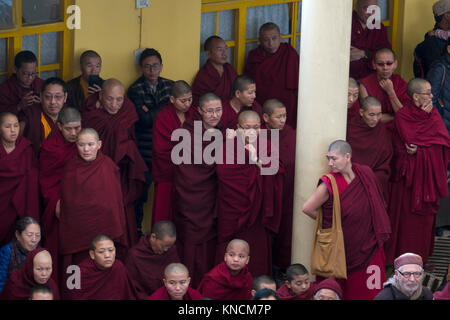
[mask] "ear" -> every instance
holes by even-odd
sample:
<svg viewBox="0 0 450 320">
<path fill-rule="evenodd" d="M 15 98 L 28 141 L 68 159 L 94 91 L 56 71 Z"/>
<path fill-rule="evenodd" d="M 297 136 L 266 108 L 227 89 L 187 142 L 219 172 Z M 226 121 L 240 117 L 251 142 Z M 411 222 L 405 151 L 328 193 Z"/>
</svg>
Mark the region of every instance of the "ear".
<svg viewBox="0 0 450 320">
<path fill-rule="evenodd" d="M 66 103 L 68 96 L 68 92 L 65 92 L 64 95 L 64 103 Z"/>
<path fill-rule="evenodd" d="M 61 132 L 63 128 L 62 127 L 61 123 L 57 122 L 56 123 L 57 127 Z"/>
<path fill-rule="evenodd" d="M 187 280 L 187 285 L 189 286 L 191 281 L 191 277 L 188 277 Z"/>
<path fill-rule="evenodd" d="M 174 98 L 176 97 L 170 96 L 169 99 L 172 104 L 175 104 L 176 99 Z"/>
<path fill-rule="evenodd" d="M 287 280 L 285 280 L 285 284 L 290 290 L 291 287 L 290 282 Z"/>
<path fill-rule="evenodd" d="M 269 115 L 268 115 L 264 113 L 263 116 L 264 121 L 265 123 L 269 122 L 270 118 Z"/>
<path fill-rule="evenodd" d="M 252 288 L 251 292 L 252 298 L 255 294 L 257 292 L 253 289 Z"/>
<path fill-rule="evenodd" d="M 20 236 L 20 234 L 16 229 L 15 234 L 16 238 L 19 238 Z"/>
<path fill-rule="evenodd" d="M 359 111 L 361 118 L 363 115 L 364 110 L 361 108 L 360 107 Z"/>
<path fill-rule="evenodd" d="M 102 142 L 100 139 L 99 141 L 99 150 L 100 150 L 102 146 Z"/>
<path fill-rule="evenodd" d="M 94 251 L 93 250 L 89 250 L 89 255 L 92 260 L 96 260 L 95 259 Z"/>
</svg>

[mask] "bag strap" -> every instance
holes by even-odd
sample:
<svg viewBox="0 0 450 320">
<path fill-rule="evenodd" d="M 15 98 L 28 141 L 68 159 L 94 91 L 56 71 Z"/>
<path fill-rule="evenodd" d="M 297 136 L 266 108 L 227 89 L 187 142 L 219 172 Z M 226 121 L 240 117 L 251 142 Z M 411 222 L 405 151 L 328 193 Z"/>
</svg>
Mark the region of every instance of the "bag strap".
<svg viewBox="0 0 450 320">
<path fill-rule="evenodd" d="M 339 192 L 335 178 L 330 174 L 325 175 L 330 180 L 332 188 L 333 196 L 333 213 L 332 228 L 336 228 L 337 230 L 342 231 L 341 218 L 341 210 Z M 322 230 L 323 214 L 323 210 L 321 205 L 318 210 L 318 214 L 316 218 L 316 222 L 314 230 L 315 235 L 318 229 Z"/>
</svg>

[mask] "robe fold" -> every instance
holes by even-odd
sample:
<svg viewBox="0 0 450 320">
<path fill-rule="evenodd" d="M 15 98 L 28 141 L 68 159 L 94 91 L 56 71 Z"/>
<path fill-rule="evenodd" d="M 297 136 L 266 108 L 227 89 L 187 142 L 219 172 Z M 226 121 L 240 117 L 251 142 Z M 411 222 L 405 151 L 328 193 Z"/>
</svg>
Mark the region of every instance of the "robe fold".
<svg viewBox="0 0 450 320">
<path fill-rule="evenodd" d="M 197 287 L 203 275 L 214 267 L 217 241 L 217 221 L 216 202 L 218 185 L 218 181 L 216 173 L 216 164 L 206 164 L 203 159 L 201 164 L 195 164 L 193 151 L 194 141 L 202 141 L 201 148 L 202 154 L 212 142 L 201 140 L 206 130 L 199 115 L 195 114 L 193 118 L 185 121 L 183 128 L 189 131 L 191 138 L 190 149 L 185 151 L 190 153 L 191 164 L 183 163 L 175 167 L 174 176 L 174 189 L 175 189 L 173 218 L 177 231 L 177 246 L 180 258 L 189 270 L 191 278 L 191 286 Z M 194 121 L 201 124 L 201 129 L 198 133 L 194 131 Z"/>
<path fill-rule="evenodd" d="M 443 290 L 442 291 L 438 291 L 433 294 L 434 298 L 434 300 L 450 300 L 450 283 L 447 283 Z"/>
<path fill-rule="evenodd" d="M 284 169 L 280 160 L 277 174 L 271 175 L 262 175 L 261 170 L 257 165 L 249 163 L 249 153 L 245 149 L 245 164 L 239 164 L 237 154 L 243 149 L 242 142 L 236 137 L 232 140 L 234 151 L 234 158 L 229 157 L 232 163 L 227 162 L 227 152 L 232 151 L 226 147 L 229 142 L 225 143 L 223 155 L 223 164 L 217 164 L 217 173 L 219 181 L 219 187 L 217 195 L 218 229 L 218 245 L 216 257 L 216 264 L 221 260 L 228 242 L 236 238 L 243 239 L 249 243 L 252 258 L 249 263 L 249 271 L 256 276 L 272 273 L 272 246 L 274 233 L 278 233 L 282 214 L 282 200 Z M 268 141 L 258 137 L 257 144 L 257 149 L 264 166 L 269 167 L 271 151 L 276 149 Z"/>
<path fill-rule="evenodd" d="M 221 76 L 210 61 L 209 59 L 199 70 L 192 84 L 193 101 L 192 106 L 196 108 L 198 107 L 198 103 L 200 98 L 203 94 L 211 92 L 220 97 L 222 101 L 230 100 L 232 93 L 232 86 L 235 79 L 238 75 L 231 64 L 227 63 L 223 64 L 224 71 Z"/>
<path fill-rule="evenodd" d="M 149 300 L 171 300 L 170 296 L 169 295 L 165 286 L 164 286 L 162 287 L 161 287 L 152 294 L 148 299 Z M 183 300 L 189 301 L 190 300 L 203 300 L 204 298 L 198 291 L 190 287 L 189 287 L 186 293 L 183 298 Z"/>
<path fill-rule="evenodd" d="M 97 108 L 97 104 L 99 97 L 98 93 L 92 95 L 86 100 L 81 109 L 83 128 L 92 128 L 97 131 L 102 142 L 102 152 L 113 160 L 120 170 L 120 177 L 127 227 L 126 232 L 127 242 L 130 247 L 138 241 L 134 203 L 141 195 L 145 182 L 145 173 L 148 169 L 137 148 L 134 129 L 134 125 L 139 119 L 132 101 L 125 97 L 122 107 L 115 115 L 108 114 L 103 108 Z"/>
<path fill-rule="evenodd" d="M 175 106 L 171 103 L 163 107 L 156 117 L 153 128 L 152 157 L 152 172 L 155 190 L 154 195 L 152 221 L 152 225 L 163 220 L 172 220 L 173 188 L 173 174 L 175 165 L 172 163 L 171 154 L 172 148 L 178 143 L 171 140 L 172 133 L 177 129 L 181 128 L 182 124 L 176 112 Z M 195 108 L 190 108 L 185 114 L 185 118 L 188 119 L 194 114 Z"/>
<path fill-rule="evenodd" d="M 44 246 L 49 250 L 53 257 L 58 257 L 59 249 L 59 220 L 55 215 L 55 211 L 57 203 L 61 198 L 61 181 L 64 168 L 67 162 L 76 154 L 77 150 L 76 144 L 65 141 L 65 140 L 59 129 L 53 131 L 52 136 L 42 144 L 39 162 L 39 184 L 44 203 L 45 209 L 41 218 L 41 222 L 43 241 Z M 55 269 L 52 275 L 57 282 L 57 277 L 59 273 L 59 266 L 57 261 L 54 261 Z"/>
<path fill-rule="evenodd" d="M 393 170 L 391 188 L 391 199 L 396 201 L 390 201 L 389 213 L 393 230 L 393 236 L 386 246 L 387 261 L 391 265 L 396 257 L 407 252 L 413 252 L 419 254 L 426 263 L 433 251 L 434 245 L 436 214 L 439 207 L 440 199 L 448 196 L 447 175 L 447 166 L 450 160 L 450 139 L 444 123 L 437 110 L 433 108 L 429 114 L 415 106 L 411 100 L 404 107 L 397 112 L 394 122 L 394 138 L 393 143 L 394 147 Z M 414 156 L 406 153 L 405 143 L 418 145 L 417 152 Z"/>
<path fill-rule="evenodd" d="M 239 274 L 232 276 L 225 262 L 222 262 L 205 274 L 197 290 L 206 298 L 209 298 L 213 300 L 251 300 L 251 294 L 253 278 L 252 274 L 249 272 L 247 267 L 244 267 Z"/>
<path fill-rule="evenodd" d="M 149 236 L 142 236 L 137 244 L 128 251 L 128 255 L 125 264 L 129 276 L 133 283 L 138 295 L 137 297 L 140 301 L 146 299 L 163 285 L 164 270 L 168 264 L 180 262 L 175 244 L 168 251 L 163 254 L 156 254 L 152 249 L 149 240 Z"/>
<path fill-rule="evenodd" d="M 231 100 L 222 101 L 222 105 L 223 111 L 221 121 L 226 129 L 227 128 L 236 130 L 238 123 L 238 118 L 241 113 L 245 111 L 253 111 L 257 112 L 260 117 L 261 123 L 265 123 L 264 122 L 261 105 L 255 100 L 252 106 L 248 107 L 246 106 L 242 107 L 240 111 L 237 114 L 231 105 Z"/>
<path fill-rule="evenodd" d="M 34 92 L 40 94 L 44 80 L 36 77 L 32 84 L 30 88 L 25 88 L 21 86 L 17 78 L 16 74 L 11 75 L 4 83 L 0 84 L 0 112 L 6 112 L 6 111 L 19 115 L 17 107 L 22 99 L 26 94 L 30 92 Z"/>
<path fill-rule="evenodd" d="M 31 291 L 38 283 L 34 280 L 33 267 L 33 261 L 36 255 L 41 252 L 47 250 L 43 248 L 38 248 L 28 253 L 26 257 L 24 262 L 20 268 L 12 272 L 4 287 L 0 294 L 0 300 L 28 300 L 30 296 Z M 57 285 L 55 281 L 50 277 L 46 284 L 46 285 L 50 287 L 52 291 L 54 296 L 54 300 L 60 300 L 59 290 Z"/>
<path fill-rule="evenodd" d="M 310 285 L 309 289 L 304 292 L 299 294 L 295 294 L 290 288 L 288 288 L 286 284 L 283 284 L 277 291 L 278 296 L 279 294 L 280 300 L 312 300 L 314 296 L 315 287 L 315 283 L 311 282 Z"/>
<path fill-rule="evenodd" d="M 299 78 L 299 56 L 296 50 L 288 43 L 281 43 L 277 52 L 272 55 L 267 54 L 261 45 L 249 52 L 248 58 L 244 69 L 244 73 L 255 80 L 256 84 L 257 94 L 256 99 L 262 106 L 266 100 L 274 98 L 278 99 L 286 106 L 287 112 L 287 123 L 294 129 L 296 129 L 297 119 L 298 82 Z"/>
<path fill-rule="evenodd" d="M 116 259 L 111 268 L 103 269 L 99 268 L 95 262 L 90 257 L 79 264 L 81 278 L 80 281 L 80 289 L 67 290 L 68 294 L 64 298 L 67 300 L 137 300 L 137 294 L 132 282 L 124 266 L 121 261 Z"/>
<path fill-rule="evenodd" d="M 391 171 L 391 167 L 390 166 L 393 155 L 393 148 L 390 134 L 388 132 L 384 124 L 380 122 L 373 128 L 369 127 L 360 116 L 351 117 L 347 125 L 347 142 L 351 145 L 352 151 L 352 161 L 369 166 L 373 171 L 378 180 L 382 189 L 386 202 L 388 199 L 388 184 Z"/>
<path fill-rule="evenodd" d="M 19 136 L 16 142 L 16 147 L 11 153 L 7 154 L 2 144 L 0 144 L 0 247 L 10 242 L 14 236 L 16 220 L 25 217 L 32 217 L 39 221 L 40 215 L 39 196 L 38 173 L 38 163 L 31 146 L 31 142 L 25 138 Z"/>
<path fill-rule="evenodd" d="M 352 16 L 351 41 L 351 46 L 355 47 L 362 50 L 367 51 L 369 56 L 367 60 L 360 59 L 360 60 L 350 62 L 350 76 L 358 80 L 365 77 L 375 71 L 372 66 L 372 62 L 376 51 L 382 48 L 391 48 L 391 45 L 388 39 L 386 28 L 381 22 L 381 28 L 379 29 L 375 28 L 370 30 L 367 28 L 363 28 L 358 18 L 357 14 L 354 10 Z"/>
</svg>

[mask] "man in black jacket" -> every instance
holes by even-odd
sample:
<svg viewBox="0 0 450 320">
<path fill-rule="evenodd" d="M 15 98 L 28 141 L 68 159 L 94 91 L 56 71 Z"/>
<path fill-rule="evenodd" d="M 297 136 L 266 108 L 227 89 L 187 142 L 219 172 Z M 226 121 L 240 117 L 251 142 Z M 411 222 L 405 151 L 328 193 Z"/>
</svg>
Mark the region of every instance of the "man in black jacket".
<svg viewBox="0 0 450 320">
<path fill-rule="evenodd" d="M 152 181 L 152 137 L 153 123 L 156 116 L 160 111 L 162 106 L 166 105 L 169 101 L 170 91 L 174 81 L 160 77 L 163 65 L 160 53 L 154 49 L 146 49 L 141 53 L 139 62 L 142 74 L 130 87 L 127 95 L 134 104 L 139 117 L 139 119 L 135 126 L 138 149 L 147 165 L 149 169 L 146 174 L 146 185 L 142 196 L 135 205 L 137 224 L 138 230 L 141 229 L 143 217 L 143 207 L 148 198 L 148 191 Z"/>
</svg>

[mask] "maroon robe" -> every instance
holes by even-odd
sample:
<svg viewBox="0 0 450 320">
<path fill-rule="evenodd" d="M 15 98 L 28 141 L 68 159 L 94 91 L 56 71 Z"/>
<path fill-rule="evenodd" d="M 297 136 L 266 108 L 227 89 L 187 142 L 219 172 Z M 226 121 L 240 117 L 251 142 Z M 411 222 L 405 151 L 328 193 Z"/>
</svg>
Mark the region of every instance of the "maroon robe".
<svg viewBox="0 0 450 320">
<path fill-rule="evenodd" d="M 66 141 L 59 129 L 53 131 L 52 136 L 42 144 L 39 163 L 39 183 L 42 196 L 44 201 L 45 209 L 41 218 L 41 225 L 43 232 L 43 244 L 55 258 L 58 257 L 59 249 L 59 220 L 55 215 L 55 210 L 57 203 L 61 198 L 61 181 L 64 168 L 69 159 L 71 159 L 77 151 L 76 143 L 71 143 Z M 55 269 L 52 275 L 57 282 L 59 266 L 57 261 L 54 261 Z"/>
<path fill-rule="evenodd" d="M 252 106 L 248 107 L 246 106 L 242 107 L 238 113 L 232 108 L 231 104 L 231 100 L 225 100 L 227 101 L 222 101 L 222 105 L 223 111 L 222 115 L 221 120 L 225 128 L 236 129 L 238 124 L 238 118 L 241 113 L 245 111 L 253 111 L 257 112 L 260 117 L 261 123 L 265 123 L 264 122 L 261 105 L 255 100 Z"/>
<path fill-rule="evenodd" d="M 207 164 L 202 160 L 202 164 L 195 164 L 194 159 L 193 150 L 189 149 L 191 164 L 187 164 L 183 163 L 175 167 L 174 176 L 174 191 L 175 189 L 173 220 L 176 226 L 177 232 L 177 246 L 180 258 L 189 270 L 191 278 L 191 286 L 197 287 L 203 275 L 214 267 L 217 241 L 217 221 L 216 202 L 218 183 L 216 172 L 216 164 Z M 206 130 L 198 113 L 196 113 L 192 119 L 186 120 L 182 127 L 190 132 L 191 136 L 191 146 L 194 146 L 194 138 L 202 142 L 202 155 L 206 147 L 212 142 L 201 140 Z M 194 127 L 194 121 L 201 124 L 201 129 L 198 134 L 202 136 L 195 136 Z"/>
<path fill-rule="evenodd" d="M 386 202 L 388 199 L 388 183 L 391 171 L 390 165 L 393 154 L 393 149 L 390 135 L 386 129 L 384 124 L 380 122 L 373 128 L 369 127 L 359 115 L 351 118 L 347 125 L 347 142 L 351 145 L 352 151 L 352 161 L 369 166 L 375 174 L 382 189 Z"/>
<path fill-rule="evenodd" d="M 362 50 L 367 51 L 369 56 L 367 60 L 360 59 L 360 60 L 350 62 L 350 76 L 357 80 L 365 77 L 374 71 L 372 64 L 375 52 L 382 48 L 391 48 L 391 45 L 388 39 L 386 28 L 381 22 L 381 28 L 369 30 L 366 26 L 364 30 L 359 20 L 357 13 L 353 10 L 351 36 L 351 46 L 355 47 Z"/>
<path fill-rule="evenodd" d="M 249 272 L 247 267 L 244 267 L 239 274 L 232 276 L 225 262 L 222 262 L 205 274 L 197 290 L 205 297 L 214 300 L 251 300 L 251 294 L 253 279 L 252 274 Z"/>
<path fill-rule="evenodd" d="M 376 73 L 373 73 L 364 78 L 360 80 L 360 83 L 366 88 L 368 95 L 376 98 L 380 101 L 382 108 L 382 113 L 385 114 L 395 115 L 395 113 L 391 103 L 388 95 L 381 87 Z M 406 92 L 407 82 L 399 75 L 393 74 L 390 79 L 393 83 L 394 89 L 398 99 L 402 104 L 406 103 L 410 99 Z M 392 121 L 388 123 L 387 122 L 386 126 L 388 130 L 392 131 L 393 125 Z"/>
<path fill-rule="evenodd" d="M 27 93 L 32 92 L 40 94 L 44 80 L 37 77 L 34 80 L 30 88 L 25 88 L 21 86 L 17 78 L 16 74 L 12 74 L 4 83 L 0 84 L 0 112 L 4 112 L 6 111 L 19 115 L 17 107 L 22 99 Z"/>
<path fill-rule="evenodd" d="M 243 148 L 240 140 L 235 136 L 234 141 L 234 158 L 232 164 L 227 164 L 227 148 L 227 143 L 225 143 L 223 154 L 223 164 L 218 164 L 216 169 L 219 182 L 219 187 L 217 195 L 218 231 L 218 245 L 216 259 L 216 263 L 222 260 L 227 244 L 232 240 L 238 238 L 248 242 L 251 250 L 251 258 L 249 264 L 249 270 L 254 275 L 272 274 L 272 244 L 274 234 L 278 232 L 282 213 L 282 200 L 284 169 L 280 160 L 278 172 L 274 175 L 261 175 L 261 169 L 255 164 L 249 164 L 249 153 L 245 149 L 245 164 L 238 164 L 237 150 Z M 265 141 L 258 137 L 258 153 L 266 167 L 271 159 L 265 159 L 263 155 L 270 155 L 271 147 L 270 142 Z M 262 152 L 265 142 L 268 152 Z"/>
<path fill-rule="evenodd" d="M 347 109 L 347 125 L 350 120 L 351 117 L 356 116 L 360 116 L 360 104 L 359 99 L 355 101 L 351 108 Z"/>
<path fill-rule="evenodd" d="M 0 142 L 0 247 L 10 242 L 14 236 L 16 220 L 25 217 L 32 217 L 39 221 L 40 212 L 39 203 L 38 168 L 38 163 L 32 149 L 31 142 L 25 138 L 19 136 L 16 142 L 16 147 L 11 153 L 7 154 L 2 144 Z"/>
<path fill-rule="evenodd" d="M 206 93 L 213 93 L 220 97 L 222 101 L 230 99 L 232 92 L 232 86 L 237 74 L 232 65 L 228 63 L 223 64 L 224 72 L 221 76 L 209 59 L 199 70 L 192 84 L 193 103 L 193 107 L 198 107 L 198 103 L 201 96 Z"/>
<path fill-rule="evenodd" d="M 156 117 L 154 122 L 152 140 L 152 173 L 155 184 L 155 188 L 153 204 L 152 225 L 163 220 L 172 220 L 173 186 L 173 177 L 174 165 L 171 158 L 171 152 L 176 143 L 171 140 L 172 133 L 177 129 L 181 128 L 182 124 L 176 112 L 175 106 L 171 102 L 163 107 Z M 185 114 L 185 118 L 188 119 L 192 116 L 195 110 L 194 108 L 190 108 Z M 169 192 L 161 192 L 161 182 L 166 184 L 162 187 Z"/>
<path fill-rule="evenodd" d="M 164 286 L 162 287 L 161 287 L 152 294 L 148 299 L 149 300 L 171 300 L 170 296 L 169 295 L 165 286 Z M 186 293 L 183 298 L 183 300 L 203 300 L 204 298 L 198 291 L 190 287 L 189 287 Z"/>
<path fill-rule="evenodd" d="M 300 294 L 296 294 L 289 288 L 288 288 L 286 284 L 283 284 L 277 291 L 277 293 L 280 298 L 280 300 L 312 300 L 314 295 L 315 288 L 315 284 L 313 281 L 311 284 L 310 282 L 310 287 L 304 292 Z"/>
<path fill-rule="evenodd" d="M 450 300 L 450 283 L 447 283 L 445 287 L 444 287 L 442 291 L 438 291 L 433 294 L 434 298 L 434 300 Z"/>
<path fill-rule="evenodd" d="M 286 106 L 287 112 L 287 123 L 294 129 L 296 129 L 297 121 L 297 110 L 299 71 L 299 56 L 296 50 L 287 43 L 281 43 L 277 52 L 271 55 L 266 52 L 261 45 L 249 52 L 248 58 L 244 69 L 244 73 L 254 79 L 256 83 L 257 95 L 256 99 L 262 106 L 266 100 L 274 98 L 278 99 Z"/>
<path fill-rule="evenodd" d="M 34 259 L 37 254 L 41 252 L 47 250 L 43 248 L 38 248 L 28 253 L 20 269 L 14 270 L 11 274 L 2 290 L 0 294 L 0 300 L 29 300 L 30 295 L 31 291 L 38 283 L 34 279 L 33 269 Z M 47 281 L 46 285 L 50 287 L 53 292 L 54 300 L 59 300 L 60 298 L 58 286 L 54 280 L 51 278 Z"/>
<path fill-rule="evenodd" d="M 295 162 L 296 134 L 294 130 L 289 125 L 285 125 L 284 129 L 279 132 L 279 157 L 285 171 L 283 183 L 282 214 L 278 233 L 275 237 L 273 247 L 273 261 L 276 266 L 284 270 L 291 265 L 292 228 L 293 218 L 294 190 Z M 263 125 L 262 129 L 267 129 L 267 127 Z M 272 145 L 276 142 L 270 140 Z M 271 130 L 268 131 L 270 137 Z"/>
<path fill-rule="evenodd" d="M 162 254 L 156 254 L 152 249 L 149 240 L 149 236 L 142 236 L 137 244 L 129 250 L 125 265 L 130 278 L 133 283 L 138 295 L 138 299 L 142 300 L 146 299 L 159 288 L 163 285 L 162 278 L 163 280 L 165 267 L 172 263 L 179 263 L 180 261 L 177 253 L 177 249 L 175 245 L 171 247 L 168 251 Z"/>
<path fill-rule="evenodd" d="M 33 146 L 36 156 L 39 156 L 40 151 L 42 143 L 46 140 L 44 126 L 41 119 L 42 115 L 44 116 L 46 121 L 50 127 L 52 131 L 57 130 L 56 122 L 53 121 L 43 110 L 41 104 L 35 104 L 21 111 L 19 118 L 20 122 L 24 122 L 25 124 L 23 135 L 25 137 L 32 142 Z"/>
<path fill-rule="evenodd" d="M 85 102 L 81 110 L 83 128 L 92 128 L 97 131 L 102 142 L 102 152 L 113 160 L 120 170 L 120 177 L 126 220 L 126 232 L 127 242 L 130 247 L 138 241 L 134 203 L 142 194 L 145 182 L 145 173 L 148 169 L 137 148 L 134 129 L 134 125 L 138 118 L 134 105 L 127 97 L 124 97 L 124 102 L 117 114 L 111 115 L 102 108 L 96 107 L 99 97 L 98 93 L 90 96 Z"/>
<path fill-rule="evenodd" d="M 447 175 L 447 166 L 450 160 L 450 139 L 444 123 L 437 110 L 433 108 L 431 113 L 427 113 L 414 105 L 412 101 L 408 101 L 396 114 L 394 122 L 394 153 L 391 192 L 391 198 L 399 201 L 391 201 L 389 211 L 393 232 L 392 238 L 386 245 L 387 262 L 391 265 L 396 257 L 407 252 L 413 252 L 419 254 L 426 263 L 434 248 L 436 213 L 439 207 L 440 199 L 448 196 Z M 418 145 L 417 152 L 414 156 L 406 153 L 405 143 Z"/>
<path fill-rule="evenodd" d="M 111 268 L 103 269 L 99 268 L 95 262 L 90 258 L 86 259 L 79 265 L 81 277 L 80 284 L 80 289 L 76 289 L 68 290 L 64 299 L 71 300 L 137 300 L 137 293 L 130 278 L 127 273 L 126 269 L 120 260 L 116 259 Z"/>
</svg>

